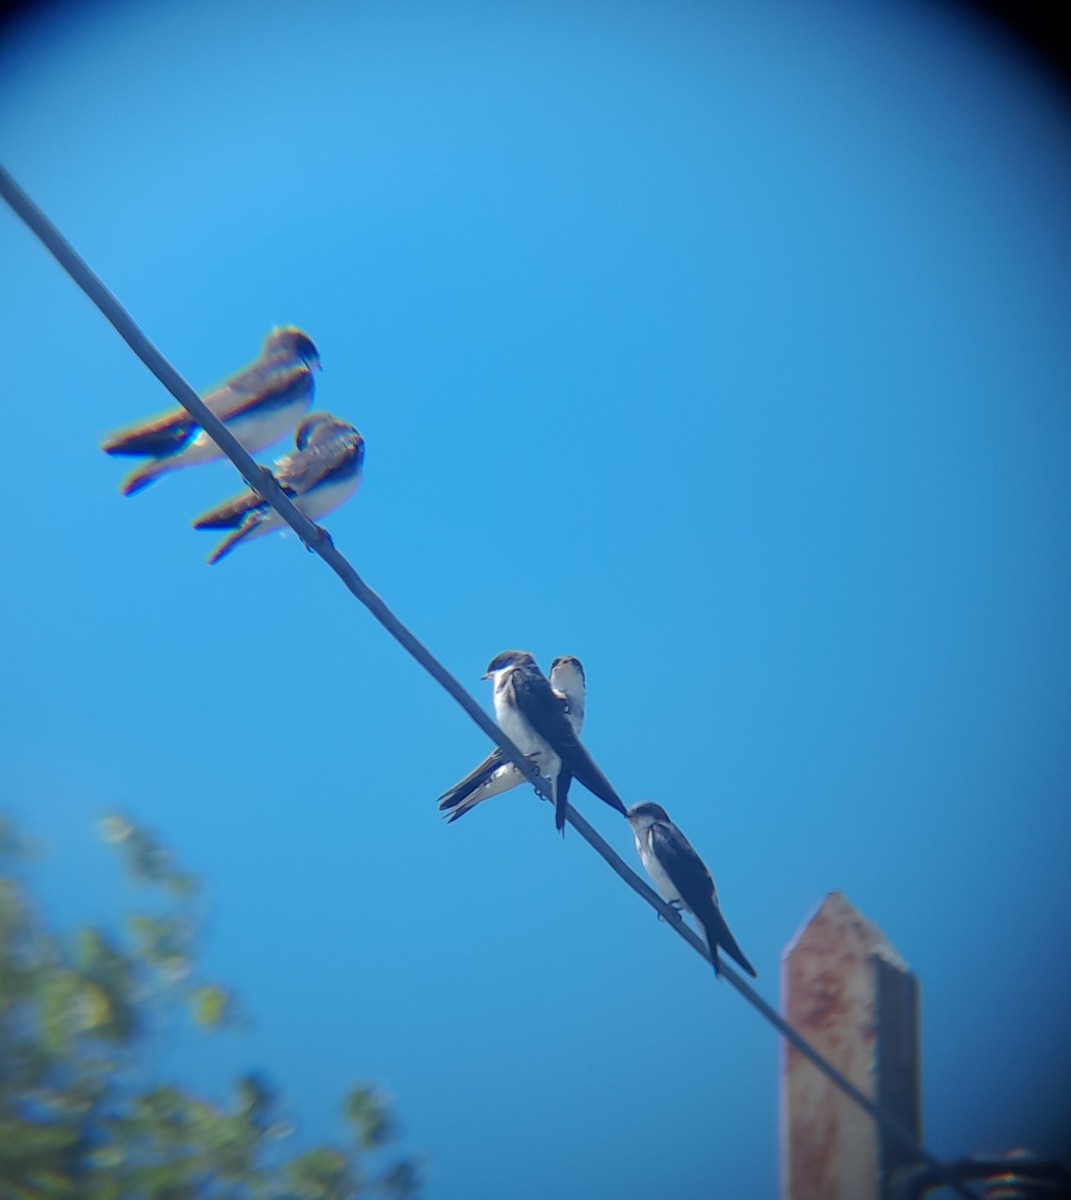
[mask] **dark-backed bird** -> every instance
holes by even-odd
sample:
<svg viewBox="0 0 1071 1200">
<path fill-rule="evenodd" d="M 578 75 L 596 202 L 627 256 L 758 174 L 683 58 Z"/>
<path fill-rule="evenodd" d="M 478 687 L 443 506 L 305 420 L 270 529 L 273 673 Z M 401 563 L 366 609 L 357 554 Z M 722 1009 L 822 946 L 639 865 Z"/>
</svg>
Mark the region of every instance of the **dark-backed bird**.
<svg viewBox="0 0 1071 1200">
<path fill-rule="evenodd" d="M 265 341 L 258 359 L 217 387 L 202 395 L 203 402 L 228 428 L 250 454 L 257 453 L 289 433 L 311 405 L 315 389 L 313 372 L 320 367 L 319 353 L 310 338 L 298 328 L 288 326 L 273 329 Z M 181 407 L 119 431 L 102 442 L 102 449 L 110 455 L 149 457 L 149 461 L 130 474 L 121 485 L 121 492 L 130 496 L 148 486 L 163 474 L 220 457 L 223 453 L 195 419 Z"/>
<path fill-rule="evenodd" d="M 315 521 L 337 508 L 354 494 L 361 480 L 365 450 L 364 438 L 353 426 L 325 412 L 309 414 L 298 426 L 295 436 L 295 451 L 278 459 L 273 470 L 276 480 L 301 512 Z M 255 490 L 251 489 L 196 518 L 192 525 L 199 529 L 230 529 L 234 531 L 220 543 L 207 561 L 212 564 L 231 552 L 236 546 L 286 526 L 284 520 Z"/>
<path fill-rule="evenodd" d="M 754 978 L 756 972 L 739 947 L 721 912 L 713 879 L 709 870 L 683 834 L 660 805 L 646 801 L 630 808 L 627 815 L 643 865 L 654 883 L 668 903 L 691 913 L 704 929 L 715 973 L 719 973 L 718 948 L 722 949 Z"/>
<path fill-rule="evenodd" d="M 447 822 L 451 823 L 484 801 L 518 786 L 524 782 L 524 777 L 513 763 L 505 759 L 501 750 L 496 748 L 482 763 L 440 797 L 438 806 L 446 815 Z M 576 735 L 582 732 L 586 701 L 586 683 L 584 669 L 579 659 L 573 656 L 560 656 L 552 662 L 549 681 Z"/>
<path fill-rule="evenodd" d="M 624 815 L 628 813 L 619 796 L 579 740 L 559 698 L 529 651 L 506 651 L 492 659 L 484 677 L 493 679 L 495 712 L 501 729 L 539 769 L 552 785 L 556 828 L 564 831 L 569 787 L 573 776 L 598 797 Z"/>
</svg>

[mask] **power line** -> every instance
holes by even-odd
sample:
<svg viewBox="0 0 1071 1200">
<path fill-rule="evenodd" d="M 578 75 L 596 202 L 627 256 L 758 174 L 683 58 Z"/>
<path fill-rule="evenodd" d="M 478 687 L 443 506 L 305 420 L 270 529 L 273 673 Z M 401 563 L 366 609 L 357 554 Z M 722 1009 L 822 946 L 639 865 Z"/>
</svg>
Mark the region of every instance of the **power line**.
<svg viewBox="0 0 1071 1200">
<path fill-rule="evenodd" d="M 329 534 L 299 511 L 268 470 L 259 466 L 222 422 L 144 334 L 110 290 L 0 164 L 0 194 L 95 305 L 132 350 L 236 466 L 247 483 L 271 505 L 311 551 L 319 555 L 380 624 L 438 682 L 515 765 L 543 798 L 550 800 L 553 794 L 549 783 L 464 688 L 393 613 L 336 548 Z M 911 1154 L 928 1165 L 949 1187 L 966 1200 L 976 1200 L 976 1194 L 968 1190 L 897 1121 L 868 1098 L 803 1038 L 727 964 L 721 964 L 721 974 L 768 1022 Z M 636 874 L 582 816 L 569 805 L 566 818 L 627 885 L 656 909 L 670 927 L 709 962 L 712 956 L 704 942 L 658 894 Z"/>
<path fill-rule="evenodd" d="M 301 512 L 268 471 L 257 464 L 241 444 L 146 336 L 102 281 L 1 165 L 0 193 L 153 374 L 204 429 L 239 470 L 246 482 L 266 499 L 309 548 L 324 560 L 354 595 L 388 631 L 460 705 L 546 799 L 552 796 L 551 786 L 469 694 L 398 619 L 334 546 L 330 535 Z"/>
<path fill-rule="evenodd" d="M 976 1200 L 975 1194 L 958 1183 L 943 1164 L 928 1152 L 902 1122 L 887 1113 L 855 1086 L 850 1080 L 822 1055 L 766 1001 L 762 998 L 746 980 L 722 958 L 719 963 L 719 972 L 789 1043 L 797 1049 L 876 1122 L 910 1154 L 926 1164 L 948 1186 L 968 1200 Z M 631 888 L 655 907 L 677 933 L 708 961 L 712 961 L 711 953 L 703 940 L 683 920 L 679 912 L 670 906 L 624 863 L 593 828 L 570 805 L 569 820 L 580 833 Z"/>
</svg>

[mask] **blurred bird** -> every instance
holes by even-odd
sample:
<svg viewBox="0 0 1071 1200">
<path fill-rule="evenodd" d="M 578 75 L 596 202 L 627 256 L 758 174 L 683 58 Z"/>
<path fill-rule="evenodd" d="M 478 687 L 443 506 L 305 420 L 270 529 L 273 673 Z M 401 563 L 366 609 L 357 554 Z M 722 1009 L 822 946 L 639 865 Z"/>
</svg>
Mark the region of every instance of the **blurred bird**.
<svg viewBox="0 0 1071 1200">
<path fill-rule="evenodd" d="M 722 916 L 713 879 L 708 869 L 683 834 L 673 823 L 664 809 L 656 803 L 644 802 L 629 808 L 627 815 L 643 865 L 658 889 L 669 904 L 691 913 L 704 929 L 715 973 L 719 974 L 718 950 L 719 946 L 751 976 L 756 978 L 756 972 L 739 947 Z"/>
<path fill-rule="evenodd" d="M 514 764 L 506 760 L 501 750 L 496 748 L 481 764 L 439 798 L 439 809 L 445 812 L 447 823 L 451 823 L 483 801 L 509 790 L 524 782 L 524 778 Z M 586 699 L 586 685 L 584 669 L 579 659 L 572 656 L 560 656 L 552 662 L 549 681 L 575 733 L 578 737 L 583 727 Z"/>
<path fill-rule="evenodd" d="M 561 701 L 529 652 L 506 651 L 492 659 L 484 677 L 494 680 L 494 706 L 499 725 L 525 756 L 532 760 L 552 785 L 556 828 L 564 831 L 569 787 L 574 776 L 599 798 L 626 816 L 628 812 L 615 790 L 578 739 Z"/>
<path fill-rule="evenodd" d="M 298 509 L 312 520 L 317 520 L 337 508 L 354 494 L 361 480 L 365 450 L 364 437 L 352 426 L 323 411 L 307 415 L 295 432 L 296 451 L 277 459 L 273 475 Z M 233 529 L 207 560 L 212 565 L 229 553 L 241 542 L 254 539 L 285 526 L 283 519 L 256 491 L 251 489 L 197 518 L 192 524 L 199 529 Z"/>
<path fill-rule="evenodd" d="M 299 329 L 291 326 L 274 328 L 265 340 L 259 359 L 201 397 L 209 409 L 222 420 L 247 451 L 255 454 L 287 434 L 312 403 L 314 392 L 314 371 L 320 367 L 319 355 L 311 339 Z M 118 432 L 102 442 L 102 449 L 110 455 L 147 456 L 152 460 L 131 473 L 120 486 L 124 495 L 135 494 L 168 472 L 221 457 L 222 452 L 196 421 L 181 407 Z"/>
</svg>

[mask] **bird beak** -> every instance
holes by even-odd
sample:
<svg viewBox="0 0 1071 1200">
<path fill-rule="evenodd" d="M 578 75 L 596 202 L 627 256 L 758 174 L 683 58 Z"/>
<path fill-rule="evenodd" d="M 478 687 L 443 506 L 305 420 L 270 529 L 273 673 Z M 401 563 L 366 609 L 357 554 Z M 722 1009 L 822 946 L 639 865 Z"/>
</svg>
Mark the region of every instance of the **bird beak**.
<svg viewBox="0 0 1071 1200">
<path fill-rule="evenodd" d="M 480 677 L 484 680 L 490 680 L 493 676 L 493 672 L 487 672 Z"/>
</svg>

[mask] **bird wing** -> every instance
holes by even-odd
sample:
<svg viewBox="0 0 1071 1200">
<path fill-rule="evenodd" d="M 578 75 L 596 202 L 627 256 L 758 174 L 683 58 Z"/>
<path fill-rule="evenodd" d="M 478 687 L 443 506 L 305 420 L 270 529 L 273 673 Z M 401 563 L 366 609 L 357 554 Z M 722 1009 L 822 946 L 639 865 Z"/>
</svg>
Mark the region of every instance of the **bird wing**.
<svg viewBox="0 0 1071 1200">
<path fill-rule="evenodd" d="M 195 529 L 235 529 L 240 526 L 249 512 L 264 505 L 265 501 L 255 492 L 248 490 L 201 515 L 192 522 Z"/>
<path fill-rule="evenodd" d="M 296 402 L 308 394 L 310 401 L 316 387 L 312 370 L 304 362 L 283 367 L 277 365 L 269 371 L 258 371 L 255 376 L 249 372 L 204 396 L 204 402 L 221 420 L 229 421 L 254 408 L 280 408 Z"/>
<path fill-rule="evenodd" d="M 261 355 L 251 363 L 229 377 L 214 390 L 221 392 L 226 391 L 246 396 L 258 394 L 268 385 L 273 374 L 281 369 L 279 361 L 273 361 L 272 357 Z M 285 365 L 304 365 L 300 363 L 288 363 L 283 359 Z"/>
<path fill-rule="evenodd" d="M 447 790 L 438 799 L 438 808 L 443 811 L 454 808 L 475 791 L 489 782 L 499 768 L 505 765 L 506 761 L 501 750 L 496 749 L 467 775 Z"/>
<path fill-rule="evenodd" d="M 178 452 L 200 425 L 184 408 L 178 408 L 134 424 L 118 432 L 102 442 L 102 449 L 108 454 L 165 457 Z M 216 416 L 226 420 L 233 409 L 247 402 L 247 397 L 235 394 L 225 386 L 202 396 L 202 400 Z"/>
<path fill-rule="evenodd" d="M 238 528 L 229 533 L 206 560 L 209 565 L 213 565 L 228 555 L 244 540 L 255 533 L 263 524 L 263 515 L 253 510 Z"/>
<path fill-rule="evenodd" d="M 278 367 L 269 374 L 262 371 L 256 377 L 260 385 L 257 389 L 226 384 L 202 396 L 203 403 L 221 420 L 228 421 L 257 405 L 280 406 L 294 402 L 303 392 L 315 388 L 311 370 L 303 364 L 283 369 Z M 120 430 L 102 442 L 102 450 L 112 455 L 167 457 L 180 451 L 200 425 L 185 409 L 178 408 Z"/>
<path fill-rule="evenodd" d="M 214 396 L 228 395 L 247 398 L 260 396 L 272 388 L 278 378 L 292 376 L 294 372 L 311 371 L 304 361 L 286 353 L 267 353 L 263 352 L 245 367 L 228 377 L 210 392 Z"/>
<path fill-rule="evenodd" d="M 184 409 L 174 410 L 118 431 L 102 442 L 102 448 L 107 454 L 120 455 L 164 457 L 178 452 L 198 427 L 196 423 Z"/>
<path fill-rule="evenodd" d="M 709 870 L 683 834 L 672 824 L 657 821 L 649 827 L 647 835 L 652 852 L 676 888 L 681 899 L 701 923 L 706 933 L 715 971 L 717 971 L 717 947 L 721 947 L 747 972 L 754 978 L 756 973 L 736 942 L 722 914 L 717 902 L 715 886 Z"/>
<path fill-rule="evenodd" d="M 596 796 L 626 816 L 627 811 L 619 796 L 579 740 L 558 695 L 543 675 L 517 670 L 512 674 L 518 710 L 538 735 L 544 739 L 561 760 L 563 769 L 576 778 Z M 565 799 L 559 790 L 556 807 L 556 826 L 563 829 L 565 818 Z"/>
<path fill-rule="evenodd" d="M 281 458 L 276 465 L 275 475 L 282 487 L 296 495 L 305 495 L 331 474 L 344 467 L 356 454 L 361 436 L 350 426 L 339 422 L 323 425 L 312 434 L 304 448 Z"/>
</svg>

